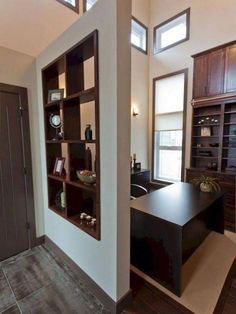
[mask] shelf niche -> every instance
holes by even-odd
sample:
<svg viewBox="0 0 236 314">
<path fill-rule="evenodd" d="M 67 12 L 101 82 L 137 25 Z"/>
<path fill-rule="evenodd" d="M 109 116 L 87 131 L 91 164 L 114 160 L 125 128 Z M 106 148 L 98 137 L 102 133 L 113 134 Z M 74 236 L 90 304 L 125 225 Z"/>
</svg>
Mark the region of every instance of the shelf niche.
<svg viewBox="0 0 236 314">
<path fill-rule="evenodd" d="M 48 185 L 48 193 L 49 209 L 56 213 L 88 234 L 100 241 L 100 171 L 99 126 L 99 106 L 98 65 L 98 31 L 95 31 L 89 35 L 42 70 L 45 126 L 46 157 L 47 163 Z M 92 185 L 86 185 L 77 178 L 76 171 L 85 169 L 96 172 L 96 183 Z M 62 136 L 61 138 L 56 140 L 56 131 L 50 124 L 49 119 L 51 114 L 60 115 L 62 127 L 58 130 Z M 64 94 L 62 99 L 52 102 L 49 101 L 48 95 L 51 90 L 61 89 L 64 88 Z M 62 175 L 55 175 L 54 170 L 56 159 L 61 157 L 66 158 Z M 96 226 L 91 226 L 80 219 L 80 213 L 85 213 L 96 219 Z M 92 134 L 92 139 L 85 139 L 85 129 L 87 124 L 91 124 Z M 60 193 L 64 191 L 65 203 L 65 209 L 60 208 Z"/>
</svg>

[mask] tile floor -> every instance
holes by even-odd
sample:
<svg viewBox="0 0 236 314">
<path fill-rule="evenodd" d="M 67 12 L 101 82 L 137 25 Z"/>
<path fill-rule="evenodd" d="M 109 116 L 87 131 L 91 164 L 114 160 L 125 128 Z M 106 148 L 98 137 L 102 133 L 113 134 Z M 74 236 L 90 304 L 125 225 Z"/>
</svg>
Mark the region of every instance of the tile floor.
<svg viewBox="0 0 236 314">
<path fill-rule="evenodd" d="M 49 314 L 53 313 L 58 314 L 108 314 L 109 312 L 104 307 L 99 300 L 92 295 L 85 287 L 82 283 L 76 280 L 70 270 L 57 259 L 57 257 L 50 252 L 46 245 L 43 245 L 18 255 L 0 263 L 0 314 L 16 314 L 20 313 L 27 314 Z"/>
</svg>

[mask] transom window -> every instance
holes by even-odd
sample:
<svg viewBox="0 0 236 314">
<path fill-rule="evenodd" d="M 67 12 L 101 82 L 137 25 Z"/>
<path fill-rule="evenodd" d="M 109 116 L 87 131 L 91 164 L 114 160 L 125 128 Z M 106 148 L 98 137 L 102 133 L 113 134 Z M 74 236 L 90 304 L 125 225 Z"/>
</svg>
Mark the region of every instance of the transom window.
<svg viewBox="0 0 236 314">
<path fill-rule="evenodd" d="M 166 76 L 154 79 L 154 92 L 153 125 L 153 168 L 152 170 L 153 180 L 159 181 L 176 182 L 181 181 L 183 177 L 184 162 L 184 134 L 185 108 L 186 90 L 187 70 L 183 70 Z"/>
<path fill-rule="evenodd" d="M 59 2 L 63 4 L 73 10 L 77 12 L 78 14 L 79 12 L 79 0 L 56 0 Z"/>
<path fill-rule="evenodd" d="M 91 9 L 93 5 L 98 1 L 96 0 L 84 0 L 84 11 L 87 11 Z"/>
<path fill-rule="evenodd" d="M 147 42 L 148 30 L 146 26 L 136 19 L 137 18 L 132 17 L 131 34 L 131 40 L 132 46 L 145 53 L 147 53 Z"/>
<path fill-rule="evenodd" d="M 75 7 L 76 5 L 76 1 L 74 0 L 63 0 L 66 2 L 70 4 Z"/>
<path fill-rule="evenodd" d="M 157 53 L 174 46 L 189 39 L 190 12 L 190 8 L 186 10 L 159 25 L 154 28 L 154 53 Z"/>
</svg>

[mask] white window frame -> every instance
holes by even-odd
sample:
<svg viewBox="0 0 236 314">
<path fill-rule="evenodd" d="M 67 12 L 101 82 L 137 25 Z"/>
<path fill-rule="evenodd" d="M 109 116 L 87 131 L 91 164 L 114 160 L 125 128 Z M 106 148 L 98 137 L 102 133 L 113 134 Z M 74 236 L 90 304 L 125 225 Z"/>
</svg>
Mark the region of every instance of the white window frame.
<svg viewBox="0 0 236 314">
<path fill-rule="evenodd" d="M 154 27 L 153 31 L 154 45 L 154 54 L 156 54 L 173 47 L 190 39 L 190 8 L 189 8 L 185 10 L 176 15 L 160 24 Z M 186 28 L 186 35 L 184 39 L 178 40 L 173 43 L 162 48 L 161 45 L 161 34 L 173 28 L 177 25 L 179 25 L 179 20 L 181 20 L 181 17 L 185 18 Z"/>
<path fill-rule="evenodd" d="M 132 38 L 131 41 L 131 43 L 132 47 L 133 47 L 142 52 L 146 54 L 148 53 L 148 29 L 144 24 L 134 17 L 132 15 L 132 20 L 130 21 L 137 23 L 139 27 L 141 27 L 143 30 L 145 34 L 145 39 L 144 37 L 145 42 L 145 46 L 146 46 L 144 50 L 142 47 L 141 47 L 132 42 Z M 132 22 L 131 25 L 131 37 L 134 32 L 135 34 L 135 30 L 132 26 Z M 136 33 L 138 35 L 139 35 L 137 31 Z"/>
<path fill-rule="evenodd" d="M 180 74 L 184 74 L 184 96 L 183 111 L 180 111 L 183 113 L 182 132 L 182 146 L 164 146 L 159 146 L 159 149 L 162 148 L 165 150 L 180 150 L 180 147 L 181 147 L 182 152 L 181 169 L 181 181 L 185 180 L 184 179 L 185 159 L 185 150 L 186 128 L 186 119 L 187 93 L 188 71 L 188 69 L 184 69 L 179 71 L 172 73 L 159 77 L 153 79 L 153 106 L 152 113 L 153 117 L 152 122 L 152 181 L 154 182 L 167 184 L 175 182 L 176 181 L 171 181 L 156 179 L 154 175 L 155 162 L 156 140 L 156 133 L 155 129 L 156 117 L 156 81 L 168 78 L 168 77 L 175 76 Z M 179 112 L 168 112 L 165 114 L 174 114 Z M 160 113 L 161 116 L 164 113 Z"/>
</svg>

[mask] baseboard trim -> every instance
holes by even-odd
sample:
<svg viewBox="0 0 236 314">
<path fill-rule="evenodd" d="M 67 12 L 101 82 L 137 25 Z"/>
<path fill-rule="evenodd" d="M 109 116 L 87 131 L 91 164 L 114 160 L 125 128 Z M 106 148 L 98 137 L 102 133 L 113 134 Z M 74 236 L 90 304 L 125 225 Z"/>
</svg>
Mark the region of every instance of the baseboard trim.
<svg viewBox="0 0 236 314">
<path fill-rule="evenodd" d="M 36 245 L 34 246 L 38 246 L 43 244 L 44 242 L 45 244 L 45 236 L 43 235 L 44 236 L 37 237 L 35 243 Z"/>
<path fill-rule="evenodd" d="M 95 296 L 100 300 L 107 309 L 111 311 L 112 314 L 120 314 L 124 309 L 126 307 L 132 303 L 132 293 L 130 289 L 117 303 L 92 279 L 63 251 L 48 237 L 46 235 L 44 238 L 45 242 L 50 248 L 61 260 L 65 264 L 72 270 L 75 275 L 89 290 Z"/>
</svg>

